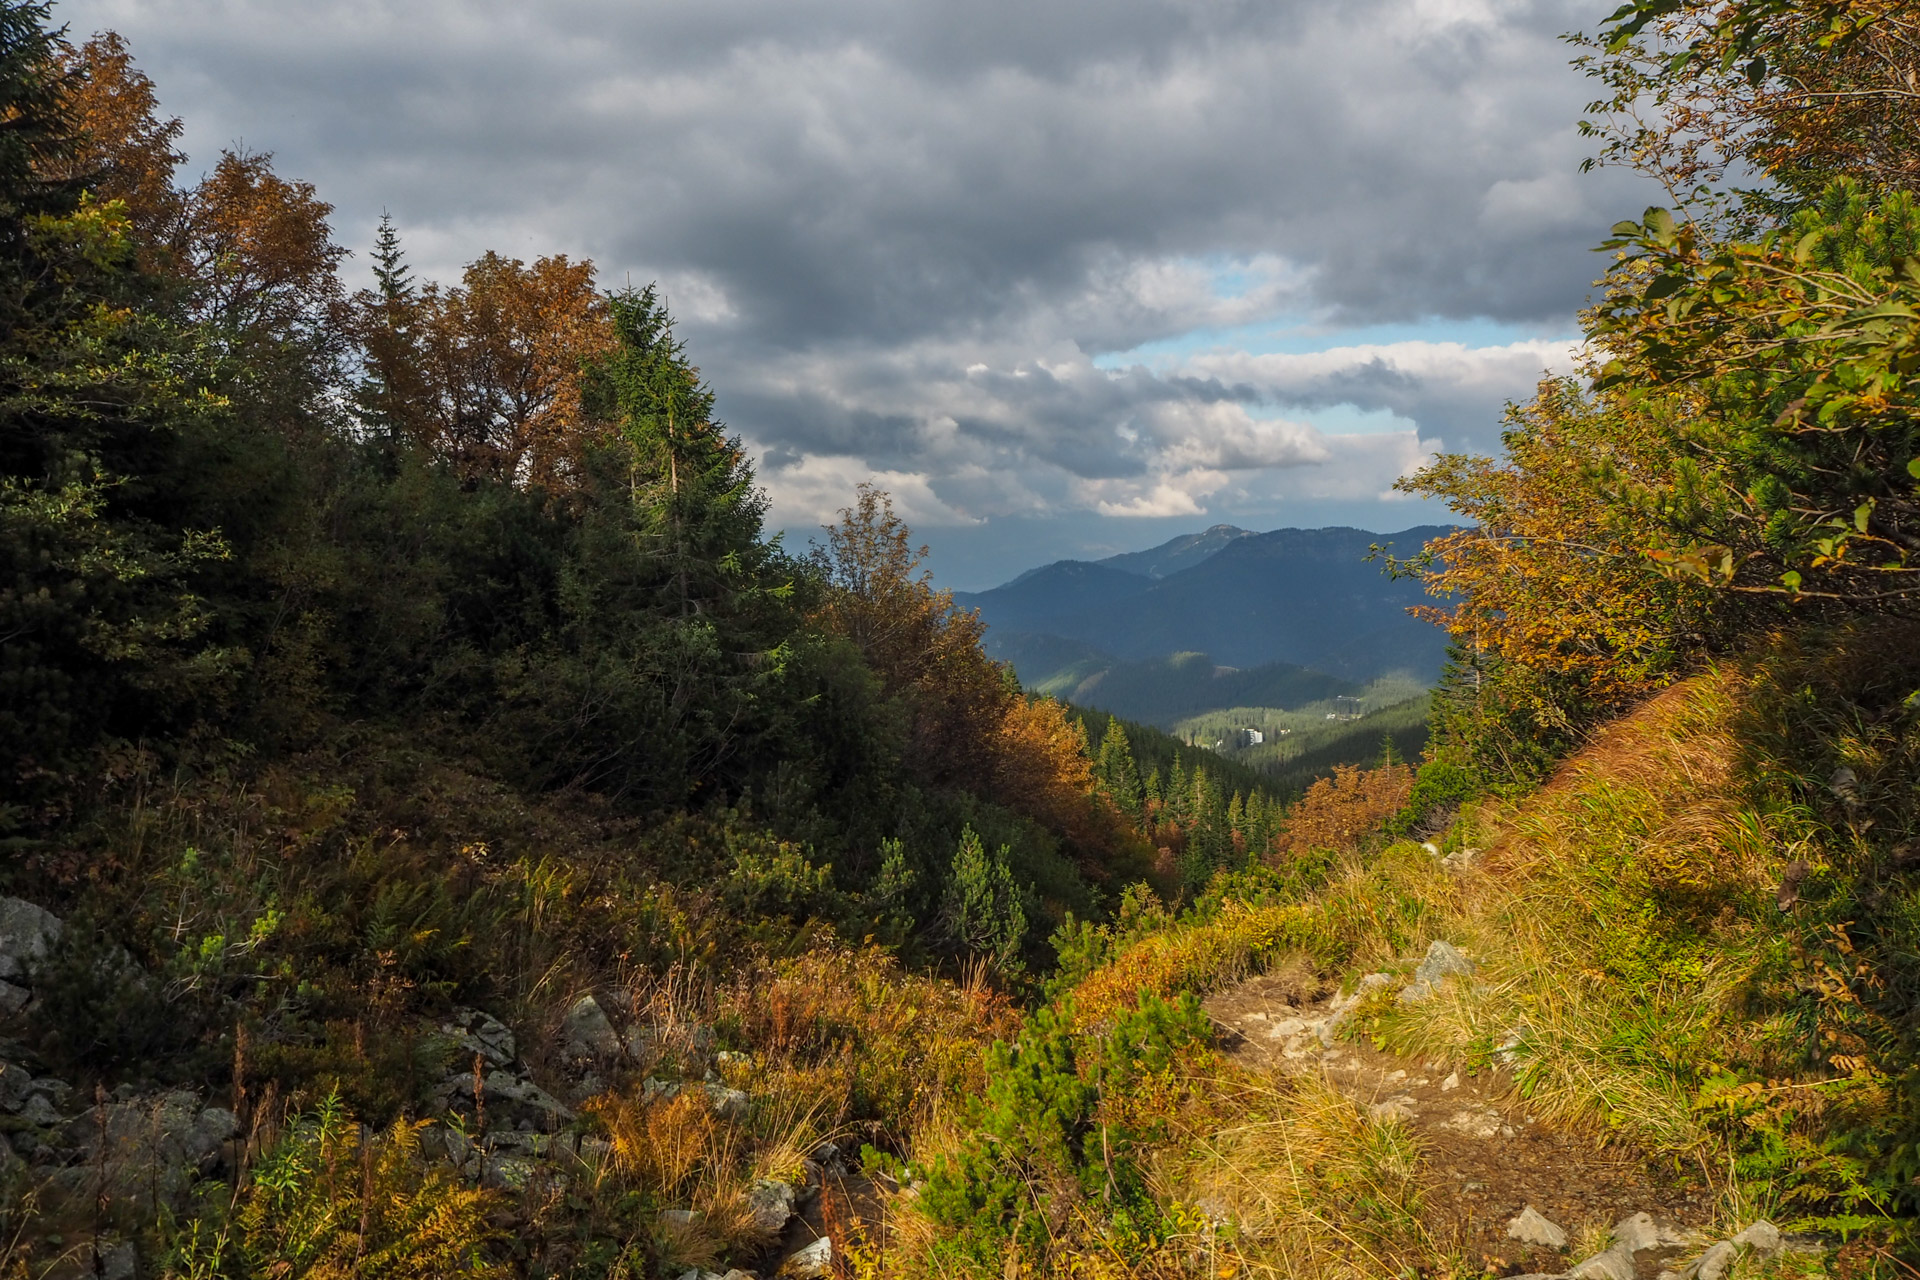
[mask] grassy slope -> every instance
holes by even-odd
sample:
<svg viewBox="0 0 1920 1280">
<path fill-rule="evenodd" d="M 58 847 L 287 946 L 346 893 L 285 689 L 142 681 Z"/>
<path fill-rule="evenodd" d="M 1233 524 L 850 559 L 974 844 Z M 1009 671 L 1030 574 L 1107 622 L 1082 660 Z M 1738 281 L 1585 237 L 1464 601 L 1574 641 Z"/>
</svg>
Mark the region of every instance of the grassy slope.
<svg viewBox="0 0 1920 1280">
<path fill-rule="evenodd" d="M 1484 849 L 1469 872 L 1456 875 L 1411 842 L 1339 852 L 1322 873 L 1308 861 L 1283 876 L 1257 875 L 1189 916 L 1113 933 L 1114 952 L 1075 985 L 1079 1014 L 1091 1025 L 1132 1004 L 1138 991 L 1209 990 L 1257 968 L 1301 965 L 1350 984 L 1367 971 L 1405 973 L 1432 938 L 1452 940 L 1477 961 L 1480 976 L 1410 1008 L 1382 999 L 1366 1009 L 1358 1031 L 1406 1054 L 1483 1068 L 1505 1046 L 1532 1108 L 1603 1139 L 1626 1143 L 1716 1190 L 1729 1224 L 1765 1215 L 1780 1223 L 1867 1236 L 1851 1253 L 1857 1264 L 1904 1238 L 1901 1080 L 1912 1068 L 1904 1031 L 1920 896 L 1903 879 L 1915 818 L 1920 728 L 1902 698 L 1920 678 L 1911 636 L 1833 637 L 1815 654 L 1782 649 L 1752 671 L 1708 674 L 1676 686 L 1600 734 L 1534 796 L 1467 812 L 1444 844 Z M 1242 1261 L 1255 1274 L 1297 1274 L 1298 1230 L 1247 1223 Z M 1219 1136 L 1190 1131 L 1161 1152 L 1161 1169 L 1174 1171 L 1218 1162 Z M 1297 1165 L 1246 1157 L 1237 1175 L 1269 1178 L 1276 1204 L 1297 1203 Z M 1336 1244 L 1311 1274 L 1366 1274 L 1379 1258 Z M 1799 900 L 1783 911 L 1775 894 L 1792 861 L 1806 867 Z M 1311 1142 L 1300 1121 L 1279 1119 L 1267 1143 Z M 1168 1174 L 1159 1191 L 1170 1199 L 1201 1194 L 1194 1179 Z M 1330 1231 L 1380 1241 L 1322 1204 Z M 1417 1232 L 1401 1231 L 1396 1258 L 1421 1262 Z"/>
</svg>

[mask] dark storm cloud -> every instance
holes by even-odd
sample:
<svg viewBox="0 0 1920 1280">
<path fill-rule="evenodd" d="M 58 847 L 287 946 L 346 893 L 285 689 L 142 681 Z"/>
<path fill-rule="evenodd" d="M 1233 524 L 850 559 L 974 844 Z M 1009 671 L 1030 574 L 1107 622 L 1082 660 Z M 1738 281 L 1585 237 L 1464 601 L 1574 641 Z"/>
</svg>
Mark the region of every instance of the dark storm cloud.
<svg viewBox="0 0 1920 1280">
<path fill-rule="evenodd" d="M 1570 0 L 1102 0 L 1098 3 L 751 0 L 658 6 L 606 0 L 384 0 L 65 0 L 58 13 L 80 30 L 119 28 L 188 128 L 196 166 L 232 140 L 276 152 L 283 172 L 313 179 L 336 205 L 342 238 L 363 246 L 381 209 L 393 210 L 417 264 L 443 276 L 484 249 L 592 255 L 608 282 L 661 280 L 732 423 L 764 450 L 772 485 L 826 454 L 917 477 L 963 518 L 1054 502 L 1100 503 L 1111 484 L 1136 483 L 1143 502 L 1177 476 L 1346 466 L 1298 424 L 1264 425 L 1246 416 L 1249 403 L 1387 407 L 1432 434 L 1463 435 L 1532 381 L 1513 360 L 1356 358 L 1315 370 L 1198 359 L 1176 369 L 1101 371 L 1091 358 L 1199 328 L 1305 313 L 1332 324 L 1481 316 L 1519 323 L 1562 321 L 1584 296 L 1595 262 L 1583 249 L 1640 194 L 1618 174 L 1580 178 L 1574 121 L 1586 92 L 1556 35 L 1602 15 Z"/>
</svg>

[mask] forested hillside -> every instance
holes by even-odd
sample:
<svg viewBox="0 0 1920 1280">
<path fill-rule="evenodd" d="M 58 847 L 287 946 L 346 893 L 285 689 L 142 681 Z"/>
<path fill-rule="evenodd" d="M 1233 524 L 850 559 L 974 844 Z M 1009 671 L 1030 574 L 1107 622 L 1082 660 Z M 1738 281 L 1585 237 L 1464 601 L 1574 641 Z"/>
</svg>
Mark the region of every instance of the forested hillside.
<svg viewBox="0 0 1920 1280">
<path fill-rule="evenodd" d="M 70 42 L 40 4 L 0 4 L 0 1183 L 0 1277 L 218 1278 L 1333 1277 L 1911 1277 L 1920 1265 L 1920 296 L 1920 213 L 1908 192 L 1920 12 L 1861 0 L 1640 0 L 1579 48 L 1606 95 L 1588 124 L 1602 155 L 1668 179 L 1676 204 L 1615 226 L 1581 370 L 1511 410 L 1501 457 L 1441 456 L 1402 484 L 1458 512 L 1355 609 L 1384 620 L 1412 584 L 1451 650 L 1417 762 L 1392 745 L 1290 798 L 1257 773 L 1169 736 L 1028 692 L 983 650 L 984 621 L 933 588 L 887 494 L 865 485 L 806 553 L 768 535 L 753 469 L 654 289 L 603 289 L 591 262 L 481 251 L 457 282 L 419 279 L 389 224 L 360 290 L 321 191 L 235 150 L 188 179 L 181 130 L 117 36 Z M 1266 544 L 1250 535 L 1160 579 L 1125 574 L 1153 591 L 1247 569 Z"/>
</svg>

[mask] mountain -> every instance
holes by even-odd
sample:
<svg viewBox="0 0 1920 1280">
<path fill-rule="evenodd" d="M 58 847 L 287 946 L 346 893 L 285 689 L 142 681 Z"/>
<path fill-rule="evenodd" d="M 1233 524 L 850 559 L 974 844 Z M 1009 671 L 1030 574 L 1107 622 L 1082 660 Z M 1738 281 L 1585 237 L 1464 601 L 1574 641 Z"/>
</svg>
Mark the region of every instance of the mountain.
<svg viewBox="0 0 1920 1280">
<path fill-rule="evenodd" d="M 1156 579 L 1167 577 L 1178 571 L 1197 565 L 1236 539 L 1253 535 L 1250 531 L 1220 523 L 1198 534 L 1183 535 L 1148 550 L 1107 557 L 1095 563 Z"/>
<path fill-rule="evenodd" d="M 1293 708 L 1363 691 L 1360 685 L 1293 664 L 1272 663 L 1249 669 L 1216 666 L 1205 654 L 1188 652 L 1146 662 L 1098 661 L 1082 655 L 1043 678 L 1025 681 L 1029 686 L 1079 706 L 1106 711 L 1167 730 L 1179 721 L 1214 709 L 1234 707 Z M 1033 651 L 1030 644 L 1022 646 L 1022 653 Z"/>
<path fill-rule="evenodd" d="M 1376 543 L 1405 556 L 1448 529 L 1426 525 L 1384 535 L 1351 528 L 1285 529 L 1259 534 L 1218 526 L 1146 551 L 1100 562 L 1058 561 L 986 592 L 956 594 L 956 604 L 978 609 L 990 628 L 985 647 L 996 657 L 1010 661 L 1027 684 L 1048 683 L 1068 665 L 1080 665 L 1083 680 L 1101 655 L 1122 662 L 1148 662 L 1182 653 L 1201 653 L 1223 667 L 1250 668 L 1281 662 L 1361 683 L 1398 670 L 1427 682 L 1437 677 L 1448 643 L 1444 632 L 1407 614 L 1408 607 L 1429 602 L 1416 580 L 1394 580 L 1367 558 Z M 1050 658 L 1070 652 L 1071 662 L 1049 667 Z"/>
</svg>

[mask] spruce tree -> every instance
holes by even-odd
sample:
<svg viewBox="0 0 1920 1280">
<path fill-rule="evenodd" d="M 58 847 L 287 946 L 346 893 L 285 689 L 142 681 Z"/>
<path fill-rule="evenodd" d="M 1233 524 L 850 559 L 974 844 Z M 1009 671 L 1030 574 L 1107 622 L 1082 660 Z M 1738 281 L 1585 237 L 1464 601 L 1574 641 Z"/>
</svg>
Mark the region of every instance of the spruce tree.
<svg viewBox="0 0 1920 1280">
<path fill-rule="evenodd" d="M 1124 727 L 1116 718 L 1110 715 L 1102 735 L 1095 766 L 1096 773 L 1116 805 L 1135 820 L 1141 819 L 1143 799 L 1139 774 Z"/>
</svg>

